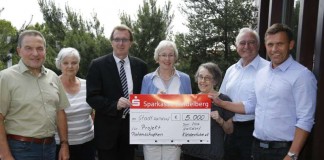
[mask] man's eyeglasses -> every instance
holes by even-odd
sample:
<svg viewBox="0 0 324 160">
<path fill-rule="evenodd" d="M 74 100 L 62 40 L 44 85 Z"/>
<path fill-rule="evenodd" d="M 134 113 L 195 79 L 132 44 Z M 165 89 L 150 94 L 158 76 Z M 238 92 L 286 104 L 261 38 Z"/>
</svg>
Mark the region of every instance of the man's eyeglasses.
<svg viewBox="0 0 324 160">
<path fill-rule="evenodd" d="M 130 41 L 130 39 L 121 39 L 117 38 L 112 40 L 115 41 L 113 42 L 120 43 L 118 42 L 126 43 Z"/>
<path fill-rule="evenodd" d="M 257 44 L 256 43 L 256 41 L 252 40 L 254 41 L 240 41 L 239 44 L 241 46 L 245 46 L 246 44 L 250 46 L 253 45 Z"/>
<path fill-rule="evenodd" d="M 198 78 L 199 82 L 200 81 L 210 82 L 212 79 L 212 77 L 206 76 L 205 77 L 201 75 L 199 75 Z"/>
<path fill-rule="evenodd" d="M 170 59 L 175 57 L 175 55 L 173 54 L 168 55 L 166 54 L 160 54 L 162 55 L 158 55 L 163 58 L 168 58 L 169 56 Z"/>
</svg>

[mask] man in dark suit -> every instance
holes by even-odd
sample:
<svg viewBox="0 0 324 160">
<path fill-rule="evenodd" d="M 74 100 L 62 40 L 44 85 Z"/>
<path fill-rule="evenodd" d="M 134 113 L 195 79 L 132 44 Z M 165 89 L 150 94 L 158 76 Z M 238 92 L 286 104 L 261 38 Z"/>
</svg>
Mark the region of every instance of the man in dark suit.
<svg viewBox="0 0 324 160">
<path fill-rule="evenodd" d="M 98 153 L 99 160 L 134 160 L 134 150 L 135 146 L 129 144 L 129 115 L 127 112 L 131 104 L 127 95 L 132 93 L 136 94 L 140 94 L 142 80 L 144 75 L 147 74 L 147 66 L 145 62 L 138 58 L 129 56 L 129 49 L 133 42 L 133 36 L 131 31 L 126 25 L 119 25 L 114 28 L 110 38 L 113 49 L 113 53 L 103 56 L 93 60 L 90 65 L 87 77 L 87 103 L 96 110 L 95 114 L 96 114 L 94 122 L 95 138 L 95 142 Z M 124 70 L 124 76 L 119 75 L 121 70 Z M 127 86 L 125 90 L 124 91 L 122 86 Z M 123 78 L 127 77 L 127 82 Z M 128 93 L 123 92 L 127 90 Z"/>
</svg>

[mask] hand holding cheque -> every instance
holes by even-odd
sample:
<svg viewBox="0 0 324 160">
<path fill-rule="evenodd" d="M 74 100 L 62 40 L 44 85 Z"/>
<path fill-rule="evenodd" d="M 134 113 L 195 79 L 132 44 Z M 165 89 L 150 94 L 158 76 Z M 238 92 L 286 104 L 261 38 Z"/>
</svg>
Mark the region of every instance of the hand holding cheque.
<svg viewBox="0 0 324 160">
<path fill-rule="evenodd" d="M 130 115 L 130 143 L 133 144 L 210 144 L 210 115 L 211 101 L 206 94 L 202 94 L 192 95 L 194 94 L 180 95 L 161 94 L 139 95 L 130 95 L 131 106 Z"/>
</svg>

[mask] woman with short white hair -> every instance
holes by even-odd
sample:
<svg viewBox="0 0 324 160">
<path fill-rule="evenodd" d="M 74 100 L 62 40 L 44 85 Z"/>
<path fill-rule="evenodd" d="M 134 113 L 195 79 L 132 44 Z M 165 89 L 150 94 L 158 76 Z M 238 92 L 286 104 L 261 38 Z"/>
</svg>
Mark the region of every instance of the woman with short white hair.
<svg viewBox="0 0 324 160">
<path fill-rule="evenodd" d="M 63 85 L 71 106 L 65 109 L 67 117 L 68 129 L 68 139 L 70 155 L 70 160 L 95 160 L 95 150 L 93 142 L 94 135 L 93 118 L 93 111 L 86 101 L 86 80 L 80 78 L 76 76 L 79 70 L 80 56 L 79 52 L 74 48 L 68 47 L 70 48 L 62 48 L 58 55 L 55 62 L 56 66 L 63 73 L 59 76 Z M 60 140 L 57 132 L 55 137 L 57 148 L 60 148 Z M 57 150 L 57 156 L 59 151 Z"/>
</svg>

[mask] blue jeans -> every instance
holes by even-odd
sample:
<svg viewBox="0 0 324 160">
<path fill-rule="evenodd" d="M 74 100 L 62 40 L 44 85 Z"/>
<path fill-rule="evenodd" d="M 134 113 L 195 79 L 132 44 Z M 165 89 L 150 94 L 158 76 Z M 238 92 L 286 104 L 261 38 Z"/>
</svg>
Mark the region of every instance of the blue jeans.
<svg viewBox="0 0 324 160">
<path fill-rule="evenodd" d="M 26 142 L 9 139 L 8 140 L 8 141 L 11 153 L 15 159 L 16 160 L 55 160 L 55 152 L 56 148 L 55 141 L 54 141 L 50 144 L 38 144 L 31 142 Z"/>
</svg>

